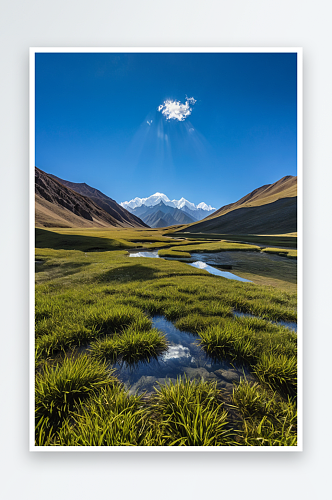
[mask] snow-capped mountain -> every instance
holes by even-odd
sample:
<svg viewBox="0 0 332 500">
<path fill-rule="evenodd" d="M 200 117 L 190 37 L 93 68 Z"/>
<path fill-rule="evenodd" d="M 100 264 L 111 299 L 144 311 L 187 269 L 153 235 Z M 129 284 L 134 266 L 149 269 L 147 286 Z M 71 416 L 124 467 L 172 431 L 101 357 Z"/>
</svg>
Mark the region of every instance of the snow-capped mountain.
<svg viewBox="0 0 332 500">
<path fill-rule="evenodd" d="M 184 207 L 188 208 L 192 211 L 199 210 L 203 210 L 207 212 L 211 212 L 215 210 L 212 206 L 202 202 L 197 205 L 198 206 L 182 197 L 180 200 L 170 200 L 165 194 L 157 192 L 149 197 L 145 198 L 141 198 L 137 197 L 129 201 L 125 201 L 120 204 L 122 207 L 130 211 L 143 205 L 147 207 L 151 207 L 157 205 L 162 201 L 165 205 L 180 209 Z M 205 214 L 208 215 L 208 213 Z"/>
<path fill-rule="evenodd" d="M 166 205 L 175 207 L 175 206 L 164 193 L 157 193 L 146 198 L 141 198 L 137 197 L 129 201 L 121 202 L 120 205 L 124 208 L 128 209 L 130 212 L 130 209 L 134 209 L 140 207 L 144 205 L 148 207 L 157 205 L 161 201 L 163 201 Z"/>
<path fill-rule="evenodd" d="M 196 205 L 182 197 L 180 200 L 171 200 L 164 194 L 158 192 L 146 198 L 141 198 L 137 197 L 129 201 L 122 202 L 120 205 L 127 210 L 138 217 L 151 227 L 164 227 L 168 225 L 183 224 L 189 224 L 203 219 L 215 211 L 215 208 L 203 202 Z"/>
</svg>

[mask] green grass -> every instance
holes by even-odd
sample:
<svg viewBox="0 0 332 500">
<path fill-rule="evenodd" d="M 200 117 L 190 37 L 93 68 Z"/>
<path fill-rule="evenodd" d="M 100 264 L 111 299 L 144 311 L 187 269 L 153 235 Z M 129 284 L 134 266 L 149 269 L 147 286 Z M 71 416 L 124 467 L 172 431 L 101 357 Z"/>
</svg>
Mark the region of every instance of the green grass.
<svg viewBox="0 0 332 500">
<path fill-rule="evenodd" d="M 98 305 L 93 302 L 85 304 L 83 309 L 79 308 L 80 299 L 75 292 L 71 294 L 63 294 L 57 302 L 48 300 L 44 295 L 36 308 L 36 348 L 37 358 L 47 357 L 58 351 L 62 351 L 74 347 L 84 345 L 105 335 L 111 335 L 121 332 L 131 325 L 136 330 L 146 331 L 151 329 L 151 321 L 140 309 L 113 303 L 103 300 L 98 300 Z"/>
<path fill-rule="evenodd" d="M 266 248 L 262 249 L 262 251 L 267 253 L 281 255 L 279 256 L 284 256 L 290 258 L 297 258 L 297 250 L 291 249 L 293 250 L 288 250 L 277 248 Z"/>
<path fill-rule="evenodd" d="M 238 282 L 214 276 L 175 260 L 131 258 L 115 242 L 112 250 L 90 252 L 74 248 L 83 241 L 67 240 L 69 248 L 63 248 L 63 239 L 57 249 L 47 248 L 55 242 L 44 235 L 43 247 L 36 248 L 36 258 L 44 263 L 36 267 L 36 439 L 39 446 L 58 445 L 140 445 L 144 446 L 177 445 L 220 446 L 241 444 L 248 446 L 272 443 L 276 446 L 294 442 L 294 431 L 288 433 L 287 426 L 294 414 L 293 401 L 288 404 L 287 398 L 296 394 L 296 334 L 269 321 L 287 320 L 296 321 L 297 294 L 278 288 Z M 166 338 L 152 327 L 152 315 L 162 315 L 174 322 L 179 329 L 199 335 L 203 348 L 213 357 L 223 357 L 245 364 L 256 374 L 260 391 L 277 391 L 270 413 L 258 412 L 248 404 L 249 412 L 246 416 L 237 407 L 238 421 L 231 417 L 224 396 L 212 385 L 197 386 L 185 380 L 159 388 L 156 395 L 143 398 L 131 396 L 117 383 L 105 364 L 118 360 L 133 363 L 158 357 L 167 347 Z M 76 230 L 72 236 L 94 238 L 110 241 L 149 245 L 149 234 L 153 245 L 166 245 L 176 249 L 180 246 L 187 250 L 191 245 L 172 241 L 155 231 L 128 231 Z M 260 318 L 233 317 L 233 309 L 252 314 Z M 277 270 L 280 260 L 291 266 L 296 263 L 275 256 Z M 57 231 L 61 238 L 69 238 L 70 230 Z M 86 354 L 79 357 L 75 348 L 84 347 Z M 284 425 L 284 438 L 280 437 L 282 421 Z"/>
<path fill-rule="evenodd" d="M 45 363 L 40 371 L 36 376 L 35 407 L 36 423 L 36 444 L 43 445 L 52 434 L 58 429 L 74 408 L 77 403 L 81 404 L 86 399 L 93 393 L 100 389 L 116 382 L 111 373 L 106 367 L 106 365 L 94 361 L 89 357 L 85 355 L 75 358 L 65 358 L 61 364 L 57 363 L 55 366 Z"/>
<path fill-rule="evenodd" d="M 61 429 L 53 444 L 64 446 L 144 446 L 159 445 L 164 444 L 159 434 L 150 423 L 146 415 L 146 410 L 142 405 L 142 401 L 141 397 L 135 396 L 129 396 L 127 392 L 120 386 L 112 388 L 106 388 L 102 390 L 97 394 L 93 395 L 83 408 L 77 408 L 71 420 L 67 420 Z"/>
<path fill-rule="evenodd" d="M 118 249 L 135 248 L 136 245 L 127 240 L 120 238 L 119 237 L 121 233 L 117 232 L 108 233 L 110 237 L 105 237 L 106 231 L 100 232 L 85 230 L 82 235 L 78 232 L 71 231 L 71 234 L 63 230 L 47 230 L 39 228 L 36 228 L 35 233 L 35 243 L 37 248 L 50 248 L 68 250 L 74 249 L 86 252 L 97 251 L 106 251 Z"/>
<path fill-rule="evenodd" d="M 77 406 L 71 418 L 65 421 L 50 443 L 51 445 L 74 446 L 227 446 L 235 444 L 234 435 L 230 428 L 227 411 L 223 407 L 220 393 L 214 384 L 210 384 L 200 381 L 179 380 L 175 383 L 170 383 L 164 386 L 160 386 L 152 397 L 144 401 L 141 396 L 130 395 L 122 386 L 116 386 L 103 389 L 89 399 L 83 407 Z"/>
<path fill-rule="evenodd" d="M 296 361 L 297 347 L 296 334 L 286 328 L 280 327 L 266 323 L 265 328 L 259 321 L 244 321 L 248 318 L 239 318 L 235 326 L 234 321 L 225 318 L 220 324 L 199 331 L 200 343 L 203 348 L 210 357 L 221 360 L 226 358 L 234 362 L 243 363 L 250 367 L 253 372 L 263 384 L 286 395 L 294 396 L 296 392 L 297 365 Z"/>
<path fill-rule="evenodd" d="M 152 359 L 156 359 L 161 354 L 167 351 L 168 344 L 164 335 L 155 329 L 143 332 L 131 327 L 119 335 L 115 335 L 111 338 L 106 338 L 95 341 L 91 346 L 91 353 L 94 358 L 101 360 L 109 360 L 113 362 L 124 361 L 129 364 L 134 364 L 140 361 L 145 361 L 149 362 Z"/>
<path fill-rule="evenodd" d="M 188 239 L 203 240 L 211 239 L 224 240 L 230 240 L 234 242 L 247 242 L 260 244 L 265 245 L 285 247 L 296 248 L 297 244 L 297 236 L 293 235 L 293 233 L 288 234 L 276 235 L 262 235 L 246 234 L 242 235 L 234 234 L 198 233 L 192 233 L 186 232 L 186 229 L 175 232 L 168 231 L 167 236 L 184 237 Z"/>
<path fill-rule="evenodd" d="M 234 444 L 233 436 L 228 424 L 228 413 L 222 408 L 220 393 L 214 384 L 196 380 L 178 379 L 176 383 L 170 382 L 164 386 L 160 385 L 155 394 L 151 399 L 151 410 L 162 428 L 162 433 L 165 438 L 166 444 L 170 446 L 221 446 Z"/>
<path fill-rule="evenodd" d="M 191 254 L 188 252 L 182 250 L 178 251 L 176 247 L 174 248 L 166 249 L 162 249 L 158 251 L 158 255 L 161 257 L 180 258 L 191 258 Z"/>
<path fill-rule="evenodd" d="M 260 251 L 260 247 L 254 245 L 230 242 L 223 240 L 216 242 L 203 243 L 197 242 L 193 244 L 179 245 L 174 248 L 171 247 L 169 250 L 173 250 L 177 252 L 195 253 L 206 252 L 236 251 Z"/>
<path fill-rule="evenodd" d="M 254 368 L 254 372 L 259 379 L 273 389 L 275 389 L 285 394 L 296 395 L 297 383 L 297 360 L 296 356 L 289 356 L 282 354 L 279 355 L 263 353 Z"/>
<path fill-rule="evenodd" d="M 297 443 L 297 412 L 296 403 L 290 399 L 284 400 L 278 397 L 277 393 L 269 391 L 259 386 L 258 383 L 250 384 L 246 380 L 242 380 L 233 390 L 233 404 L 243 417 L 241 441 L 247 446 L 295 446 Z"/>
</svg>

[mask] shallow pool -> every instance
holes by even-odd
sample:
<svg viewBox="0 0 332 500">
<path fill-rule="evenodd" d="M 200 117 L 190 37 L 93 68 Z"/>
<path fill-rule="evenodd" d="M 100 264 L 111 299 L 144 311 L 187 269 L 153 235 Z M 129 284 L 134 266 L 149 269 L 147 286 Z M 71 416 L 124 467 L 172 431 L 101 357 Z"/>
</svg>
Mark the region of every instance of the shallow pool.
<svg viewBox="0 0 332 500">
<path fill-rule="evenodd" d="M 134 252 L 130 253 L 129 257 L 139 257 L 156 258 L 160 258 L 158 254 L 158 250 L 154 251 L 147 251 L 143 252 L 139 251 L 140 252 Z"/>
<path fill-rule="evenodd" d="M 205 270 L 211 274 L 224 277 L 224 278 L 236 280 L 244 282 L 251 282 L 251 281 L 240 277 L 232 273 L 226 271 L 222 271 L 211 266 L 202 261 L 198 261 L 188 264 L 199 269 Z"/>
<path fill-rule="evenodd" d="M 149 363 L 140 363 L 135 366 L 129 366 L 125 363 L 112 365 L 116 370 L 116 375 L 128 388 L 130 385 L 130 393 L 152 392 L 154 387 L 158 382 L 163 384 L 170 379 L 175 382 L 177 378 L 187 376 L 188 379 L 202 379 L 206 381 L 216 381 L 219 388 L 231 393 L 233 389 L 233 382 L 239 382 L 240 378 L 245 376 L 250 382 L 255 380 L 248 370 L 238 365 L 233 365 L 226 361 L 215 362 L 210 359 L 198 344 L 198 336 L 187 332 L 183 332 L 179 330 L 169 321 L 162 316 L 157 316 L 153 318 L 153 327 L 157 328 L 165 334 L 170 346 L 167 352 L 156 360 L 153 360 Z"/>
</svg>

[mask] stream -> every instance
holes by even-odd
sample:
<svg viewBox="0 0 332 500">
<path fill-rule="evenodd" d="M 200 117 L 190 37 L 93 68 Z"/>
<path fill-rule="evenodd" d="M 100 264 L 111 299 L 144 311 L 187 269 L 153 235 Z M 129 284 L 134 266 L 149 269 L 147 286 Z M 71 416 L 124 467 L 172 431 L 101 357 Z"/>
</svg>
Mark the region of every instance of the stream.
<svg viewBox="0 0 332 500">
<path fill-rule="evenodd" d="M 251 281 L 240 277 L 232 273 L 226 271 L 222 271 L 200 260 L 192 262 L 185 262 L 191 266 L 200 269 L 205 270 L 211 274 L 214 275 L 223 277 L 227 279 L 231 279 L 244 282 L 251 282 Z M 160 258 L 158 254 L 158 250 L 142 251 L 129 252 L 129 257 L 137 257 L 156 258 Z M 179 259 L 171 259 L 173 260 L 177 260 L 180 262 L 183 260 Z"/>
</svg>

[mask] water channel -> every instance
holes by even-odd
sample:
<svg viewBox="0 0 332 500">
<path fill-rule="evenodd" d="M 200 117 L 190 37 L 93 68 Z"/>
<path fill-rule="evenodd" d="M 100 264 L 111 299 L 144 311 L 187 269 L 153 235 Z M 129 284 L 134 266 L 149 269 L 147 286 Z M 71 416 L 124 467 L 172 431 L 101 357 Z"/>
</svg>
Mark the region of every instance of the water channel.
<svg viewBox="0 0 332 500">
<path fill-rule="evenodd" d="M 251 282 L 251 281 L 240 277 L 232 273 L 220 270 L 212 266 L 201 260 L 196 260 L 197 255 L 193 253 L 193 262 L 186 262 L 187 264 L 199 269 L 205 270 L 211 274 L 223 277 L 228 279 L 232 279 L 244 282 Z M 156 258 L 160 258 L 158 254 L 158 249 L 153 251 L 149 251 L 129 252 L 129 257 L 137 257 Z M 181 261 L 181 259 L 171 259 L 176 260 Z M 202 257 L 200 254 L 198 258 Z"/>
</svg>

